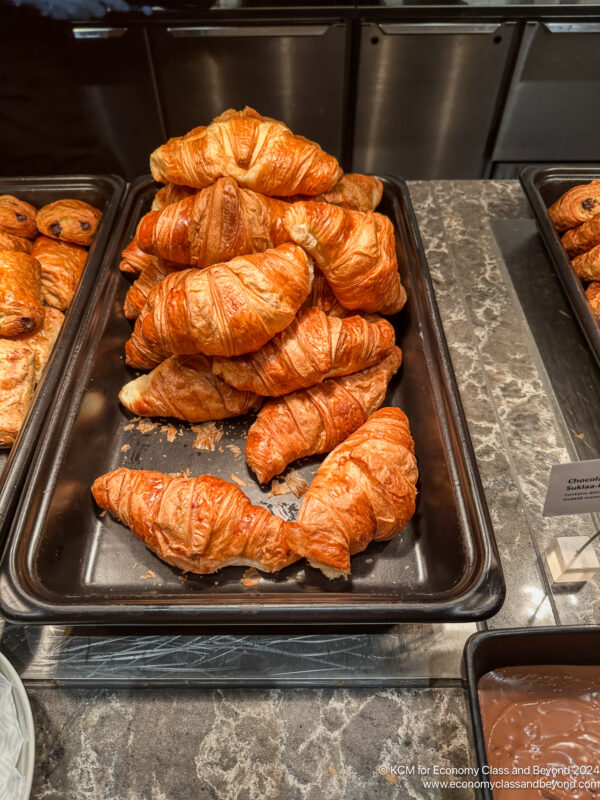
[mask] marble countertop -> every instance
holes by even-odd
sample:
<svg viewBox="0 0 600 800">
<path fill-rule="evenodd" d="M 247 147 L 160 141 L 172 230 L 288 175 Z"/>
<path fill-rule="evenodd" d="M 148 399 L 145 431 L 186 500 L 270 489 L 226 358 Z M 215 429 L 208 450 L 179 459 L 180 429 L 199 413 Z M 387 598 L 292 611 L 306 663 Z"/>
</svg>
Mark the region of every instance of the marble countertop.
<svg viewBox="0 0 600 800">
<path fill-rule="evenodd" d="M 464 767 L 473 764 L 460 662 L 464 642 L 477 626 L 405 625 L 374 632 L 350 631 L 255 637 L 224 634 L 111 637 L 102 632 L 4 627 L 1 646 L 25 678 L 36 724 L 36 770 L 32 797 L 76 800 L 188 800 L 192 797 L 234 800 L 301 800 L 390 798 L 472 800 L 472 789 L 426 789 L 420 775 L 381 775 L 381 766 Z M 599 622 L 599 583 L 590 581 L 578 593 L 557 593 L 552 587 L 542 554 L 558 534 L 565 532 L 565 518 L 541 517 L 549 465 L 573 458 L 573 437 L 583 436 L 564 416 L 538 341 L 530 328 L 513 280 L 535 259 L 544 270 L 548 266 L 525 198 L 517 181 L 440 181 L 409 183 L 504 568 L 508 594 L 503 609 L 486 624 L 491 628 Z M 166 665 L 185 653 L 180 675 L 192 686 L 159 686 Z M 596 530 L 592 517 L 568 517 L 568 534 L 590 535 Z M 101 683 L 122 674 L 129 680 L 112 688 L 74 687 L 66 682 Z M 257 678 L 241 685 L 251 662 Z"/>
</svg>

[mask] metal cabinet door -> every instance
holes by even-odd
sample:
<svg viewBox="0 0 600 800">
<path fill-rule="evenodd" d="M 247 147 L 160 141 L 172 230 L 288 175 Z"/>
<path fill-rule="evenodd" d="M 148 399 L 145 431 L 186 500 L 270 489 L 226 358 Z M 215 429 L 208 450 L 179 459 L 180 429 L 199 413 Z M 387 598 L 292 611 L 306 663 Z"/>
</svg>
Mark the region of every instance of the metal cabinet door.
<svg viewBox="0 0 600 800">
<path fill-rule="evenodd" d="M 516 27 L 516 23 L 479 23 L 385 24 L 364 23 L 362 27 L 353 165 L 357 171 L 394 173 L 406 178 L 462 178 L 482 176 L 490 133 Z"/>
<path fill-rule="evenodd" d="M 151 29 L 150 36 L 159 90 L 168 136 L 180 135 L 200 124 L 204 124 L 227 108 L 241 109 L 248 104 L 263 114 L 282 120 L 294 131 L 316 141 L 326 150 L 340 158 L 342 145 L 346 35 L 346 24 L 319 24 L 306 25 L 230 26 L 179 26 Z"/>
<path fill-rule="evenodd" d="M 119 164 L 118 170 L 128 178 L 147 173 L 149 153 L 163 142 L 164 138 L 157 98 L 152 79 L 152 70 L 144 27 L 122 27 L 74 26 L 68 54 L 74 77 L 80 90 L 85 114 L 95 130 L 97 136 Z"/>
<path fill-rule="evenodd" d="M 600 154 L 600 23 L 532 23 L 527 24 L 518 57 L 494 152 L 494 161 L 566 161 L 599 160 Z"/>
</svg>

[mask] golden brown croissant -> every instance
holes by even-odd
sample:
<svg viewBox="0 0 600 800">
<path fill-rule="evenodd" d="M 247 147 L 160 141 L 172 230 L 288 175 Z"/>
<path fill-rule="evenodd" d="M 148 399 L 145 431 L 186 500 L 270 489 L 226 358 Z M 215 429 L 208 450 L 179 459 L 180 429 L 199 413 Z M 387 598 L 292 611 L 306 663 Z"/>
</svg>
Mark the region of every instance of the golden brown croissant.
<svg viewBox="0 0 600 800">
<path fill-rule="evenodd" d="M 600 213 L 598 213 L 588 221 L 564 233 L 561 240 L 568 254 L 571 258 L 584 253 L 600 243 Z"/>
<path fill-rule="evenodd" d="M 586 296 L 592 312 L 597 322 L 600 323 L 600 282 L 591 282 L 586 289 Z"/>
<path fill-rule="evenodd" d="M 213 363 L 213 372 L 238 389 L 257 393 L 266 396 L 279 396 L 319 383 L 326 378 L 349 374 L 376 364 L 392 352 L 395 344 L 394 328 L 385 320 L 368 321 L 358 315 L 343 319 L 329 316 L 317 308 L 302 308 L 292 323 L 259 350 L 237 358 L 214 358 Z"/>
<path fill-rule="evenodd" d="M 225 264 L 219 264 L 203 269 L 185 270 L 170 274 L 151 290 L 147 303 L 137 320 L 132 337 L 126 345 L 127 364 L 142 369 L 154 366 L 168 354 L 240 355 L 257 349 L 289 324 L 309 292 L 312 278 L 312 261 L 301 248 L 291 243 L 261 253 L 235 258 Z"/>
<path fill-rule="evenodd" d="M 21 251 L 0 251 L 0 336 L 14 337 L 37 330 L 43 321 L 44 313 L 41 286 L 41 268 L 39 262 L 32 256 Z"/>
<path fill-rule="evenodd" d="M 293 240 L 309 252 L 327 279 L 340 303 L 347 308 L 389 314 L 397 313 L 406 302 L 406 294 L 400 280 L 397 265 L 393 225 L 387 217 L 371 212 L 364 214 L 328 204 L 312 202 L 300 202 L 289 206 L 284 219 L 284 225 Z"/>
<path fill-rule="evenodd" d="M 49 305 L 60 310 L 65 310 L 71 302 L 86 262 L 88 253 L 86 249 L 77 245 L 43 236 L 39 236 L 34 242 L 31 254 L 40 262 L 42 273 L 42 293 L 44 301 Z"/>
<path fill-rule="evenodd" d="M 150 255 L 150 263 L 144 267 L 140 275 L 128 290 L 124 304 L 124 314 L 129 320 L 134 320 L 138 317 L 145 305 L 149 294 L 152 288 L 158 284 L 162 279 L 175 270 L 162 259 Z"/>
<path fill-rule="evenodd" d="M 408 421 L 399 408 L 385 408 L 374 412 L 364 424 L 329 454 L 319 468 L 301 503 L 296 526 L 286 532 L 290 547 L 332 579 L 350 573 L 350 556 L 362 551 L 373 541 L 388 540 L 399 534 L 414 514 L 418 473 Z"/>
<path fill-rule="evenodd" d="M 29 239 L 5 232 L 0 229 L 0 250 L 14 250 L 27 253 L 31 253 L 32 243 Z"/>
<path fill-rule="evenodd" d="M 20 237 L 32 239 L 37 233 L 36 220 L 37 210 L 30 204 L 11 195 L 2 195 L 0 198 L 0 231 Z"/>
<path fill-rule="evenodd" d="M 167 563 L 189 572 L 208 574 L 227 566 L 250 566 L 266 572 L 276 572 L 299 559 L 286 545 L 286 533 L 296 525 L 271 514 L 266 508 L 253 506 L 238 487 L 219 478 L 207 475 L 191 478 L 177 478 L 154 471 L 130 470 L 122 468 L 101 476 L 93 484 L 92 493 L 99 506 L 115 515 L 152 551 Z"/>
<path fill-rule="evenodd" d="M 139 247 L 134 236 L 134 238 L 121 253 L 121 261 L 119 267 L 122 272 L 127 274 L 138 275 L 151 263 L 152 256 L 142 251 Z"/>
<path fill-rule="evenodd" d="M 0 448 L 7 448 L 12 446 L 17 436 L 27 411 L 33 394 L 35 375 L 35 361 L 33 352 L 27 345 L 17 341 L 2 339 L 0 345 Z"/>
<path fill-rule="evenodd" d="M 383 185 L 380 180 L 372 176 L 346 173 L 341 179 L 330 191 L 315 197 L 300 195 L 285 199 L 289 202 L 296 202 L 310 200 L 329 203 L 353 210 L 364 212 L 373 211 L 380 203 L 383 191 Z"/>
<path fill-rule="evenodd" d="M 320 309 L 330 316 L 335 316 L 341 318 L 354 315 L 356 313 L 344 308 L 337 299 L 325 277 L 318 267 L 313 267 L 314 273 L 313 280 L 310 292 L 307 298 L 304 302 L 303 307 L 315 307 Z"/>
<path fill-rule="evenodd" d="M 197 189 L 190 187 L 169 183 L 156 192 L 151 208 L 152 211 L 159 211 L 172 203 L 176 203 L 196 193 Z"/>
<path fill-rule="evenodd" d="M 212 373 L 210 359 L 200 355 L 172 357 L 163 362 L 151 372 L 143 375 L 125 385 L 118 396 L 122 404 L 135 414 L 146 417 L 169 416 L 195 423 L 228 418 L 241 415 L 260 407 L 263 398 L 250 392 L 241 392 L 230 386 Z"/>
<path fill-rule="evenodd" d="M 585 281 L 595 281 L 600 280 L 600 245 L 598 245 L 587 252 L 573 259 L 571 263 L 574 270 L 578 277 Z"/>
<path fill-rule="evenodd" d="M 266 195 L 283 197 L 297 194 L 316 195 L 331 189 L 343 175 L 336 159 L 326 153 L 315 143 L 303 137 L 294 135 L 283 123 L 263 116 L 248 107 L 242 111 L 228 110 L 215 119 L 205 128 L 201 128 L 198 133 L 171 139 L 152 153 L 150 163 L 152 174 L 155 180 L 202 188 L 225 176 L 233 177 L 242 186 Z"/>
<path fill-rule="evenodd" d="M 281 222 L 287 206 L 283 201 L 261 195 L 255 192 L 240 188 L 232 178 L 222 178 L 215 183 L 182 201 L 169 205 L 161 211 L 154 211 L 145 215 L 139 223 L 136 235 L 137 244 L 144 251 L 178 263 L 201 268 L 229 260 L 237 256 L 263 251 L 291 241 Z"/>
<path fill-rule="evenodd" d="M 574 187 L 565 193 L 549 208 L 548 212 L 550 219 L 558 231 L 566 230 L 590 219 L 600 212 L 600 180 L 594 180 L 590 183 Z"/>
<path fill-rule="evenodd" d="M 401 365 L 401 350 L 396 347 L 393 352 L 378 364 L 365 370 L 342 377 L 325 380 L 321 384 L 268 401 L 263 407 L 249 430 L 245 450 L 247 463 L 262 484 L 280 473 L 290 463 L 299 458 L 315 454 L 329 452 L 363 424 L 366 420 L 383 402 L 389 381 Z"/>
<path fill-rule="evenodd" d="M 81 245 L 90 245 L 93 240 L 102 217 L 102 212 L 98 209 L 83 201 L 72 199 L 62 199 L 46 205 L 37 212 L 36 223 L 40 232 L 49 237 Z"/>
<path fill-rule="evenodd" d="M 19 337 L 19 342 L 30 349 L 34 353 L 35 372 L 34 377 L 35 383 L 39 382 L 41 375 L 51 353 L 61 328 L 64 321 L 64 316 L 61 311 L 51 307 L 47 307 L 45 311 L 43 323 L 37 331 L 32 334 Z"/>
</svg>

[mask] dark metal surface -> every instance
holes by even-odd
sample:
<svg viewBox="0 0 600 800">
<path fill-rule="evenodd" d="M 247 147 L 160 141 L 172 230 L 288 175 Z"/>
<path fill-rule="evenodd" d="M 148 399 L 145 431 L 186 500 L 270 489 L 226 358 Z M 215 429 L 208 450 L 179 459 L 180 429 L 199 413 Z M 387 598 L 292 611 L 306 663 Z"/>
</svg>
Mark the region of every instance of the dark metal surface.
<svg viewBox="0 0 600 800">
<path fill-rule="evenodd" d="M 125 185 L 122 179 L 115 176 L 78 177 L 0 178 L 0 194 L 12 194 L 32 204 L 37 208 L 61 198 L 76 198 L 87 202 L 104 211 L 98 234 L 90 248 L 86 265 L 73 299 L 65 315 L 65 320 L 16 442 L 10 450 L 0 450 L 0 546 L 12 518 L 32 455 L 57 387 L 64 365 L 77 333 L 79 322 L 84 311 L 89 294 L 96 282 L 102 259 L 119 206 Z"/>
<path fill-rule="evenodd" d="M 467 682 L 468 701 L 472 725 L 472 743 L 477 756 L 477 765 L 481 771 L 488 765 L 477 685 L 481 677 L 492 670 L 510 666 L 551 665 L 598 665 L 600 656 L 600 628 L 590 626 L 574 626 L 555 628 L 521 628 L 473 634 L 466 643 L 463 660 L 463 672 Z M 492 791 L 483 787 L 480 791 L 482 800 L 493 800 Z M 487 780 L 487 776 L 481 772 L 477 780 Z"/>
<path fill-rule="evenodd" d="M 401 174 L 406 178 L 474 178 L 482 176 L 488 143 L 498 99 L 517 27 L 515 23 L 499 23 L 444 22 L 438 23 L 362 23 L 353 169 L 365 172 L 385 171 Z"/>
<path fill-rule="evenodd" d="M 41 442 L 0 571 L 0 597 L 5 616 L 16 621 L 122 624 L 239 624 L 472 620 L 492 615 L 503 601 L 504 587 L 491 526 L 410 201 L 405 185 L 386 180 L 381 210 L 395 222 L 400 273 L 408 293 L 407 307 L 393 320 L 404 355 L 403 368 L 390 385 L 386 404 L 401 406 L 410 418 L 420 470 L 417 513 L 402 535 L 391 542 L 373 545 L 353 559 L 352 579 L 331 581 L 300 562 L 273 576 L 265 575 L 255 588 L 241 585 L 242 568 L 229 568 L 213 576 L 186 575 L 157 559 L 118 522 L 98 512 L 89 489 L 96 476 L 121 465 L 175 472 L 189 467 L 192 475 L 211 473 L 230 480 L 232 474 L 243 480 L 247 497 L 286 518 L 295 518 L 299 502 L 294 496 L 273 497 L 251 475 L 229 446 L 244 448 L 249 421 L 247 417 L 225 421 L 219 451 L 201 454 L 191 448 L 194 435 L 184 423 L 171 443 L 159 429 L 145 436 L 135 430 L 129 413 L 118 404 L 117 392 L 133 375 L 123 364 L 123 346 L 132 329 L 120 310 L 129 282 L 117 271 L 118 254 L 149 205 L 156 185 L 143 178 L 130 190 L 128 211 L 114 240 L 92 299 L 95 306 L 86 321 Z M 296 468 L 310 482 L 322 457 L 303 460 Z M 147 581 L 140 577 L 151 570 L 155 577 Z"/>
<path fill-rule="evenodd" d="M 215 25 L 198 24 L 151 27 L 149 32 L 159 91 L 168 136 L 182 135 L 202 121 L 210 120 L 228 108 L 241 108 L 249 104 L 265 115 L 284 120 L 293 131 L 316 141 L 327 151 L 340 158 L 342 151 L 344 108 L 347 28 L 343 23 L 334 24 L 321 21 L 307 24 Z"/>
<path fill-rule="evenodd" d="M 600 366 L 600 327 L 592 315 L 581 281 L 572 269 L 569 259 L 561 243 L 560 238 L 550 221 L 547 211 L 548 207 L 565 192 L 576 185 L 589 182 L 600 177 L 600 169 L 593 170 L 588 168 L 555 167 L 550 169 L 540 170 L 531 167 L 522 172 L 521 181 L 524 190 L 531 204 L 541 235 L 550 257 L 592 350 Z"/>
</svg>

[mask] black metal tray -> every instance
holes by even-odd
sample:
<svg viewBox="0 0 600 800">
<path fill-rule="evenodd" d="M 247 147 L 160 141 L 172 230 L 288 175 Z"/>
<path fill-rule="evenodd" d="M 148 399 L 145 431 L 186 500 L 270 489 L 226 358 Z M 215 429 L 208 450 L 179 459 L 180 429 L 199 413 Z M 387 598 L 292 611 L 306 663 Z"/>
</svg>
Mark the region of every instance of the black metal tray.
<svg viewBox="0 0 600 800">
<path fill-rule="evenodd" d="M 600 178 L 600 170 L 587 167 L 557 167 L 542 169 L 535 167 L 528 167 L 521 172 L 520 178 L 521 183 L 531 205 L 540 232 L 546 248 L 581 327 L 600 366 L 600 328 L 590 309 L 581 280 L 574 271 L 558 234 L 548 217 L 548 209 L 558 198 L 572 187 Z"/>
<path fill-rule="evenodd" d="M 396 226 L 399 266 L 409 297 L 406 308 L 393 320 L 404 355 L 403 367 L 390 386 L 386 403 L 403 407 L 411 422 L 420 472 L 417 513 L 403 534 L 392 542 L 373 545 L 353 559 L 351 580 L 330 581 L 302 561 L 273 576 L 263 576 L 257 587 L 242 586 L 243 568 L 229 568 L 213 576 L 186 575 L 160 561 L 117 521 L 98 512 L 90 493 L 90 485 L 98 475 L 121 465 L 175 472 L 189 467 L 192 476 L 208 472 L 230 480 L 232 473 L 245 482 L 248 497 L 293 520 L 300 502 L 292 495 L 273 497 L 248 473 L 242 454 L 250 418 L 244 417 L 219 424 L 223 429 L 222 452 L 202 453 L 192 449 L 194 435 L 186 424 L 171 421 L 180 432 L 170 444 L 160 427 L 144 435 L 130 426 L 131 415 L 118 404 L 117 392 L 134 375 L 123 363 L 123 347 L 132 330 L 121 309 L 129 281 L 118 272 L 119 252 L 133 234 L 138 220 L 148 208 L 157 186 L 147 177 L 131 186 L 126 211 L 91 299 L 90 310 L 42 437 L 0 569 L 0 598 L 3 614 L 14 621 L 122 624 L 274 624 L 443 620 L 465 621 L 492 616 L 503 602 L 504 584 L 489 517 L 434 298 L 433 289 L 406 186 L 387 178 L 381 211 L 389 215 Z M 323 457 L 315 457 L 294 465 L 309 483 Z M 241 447 L 242 457 L 236 457 L 228 445 Z"/>
<path fill-rule="evenodd" d="M 74 198 L 90 203 L 104 212 L 98 233 L 90 249 L 86 265 L 75 294 L 65 315 L 65 320 L 46 368 L 44 377 L 39 383 L 20 432 L 11 450 L 0 450 L 0 545 L 9 526 L 31 458 L 62 372 L 65 361 L 73 344 L 90 291 L 96 282 L 98 273 L 126 184 L 121 177 L 110 176 L 72 176 L 9 178 L 0 178 L 0 194 L 12 194 L 39 208 L 48 203 L 63 198 Z"/>
<path fill-rule="evenodd" d="M 477 633 L 470 637 L 465 646 L 463 657 L 463 672 L 467 683 L 468 699 L 472 725 L 472 744 L 476 752 L 479 773 L 477 780 L 490 780 L 487 776 L 488 764 L 478 692 L 478 683 L 481 677 L 492 670 L 510 666 L 549 665 L 598 665 L 600 658 L 600 629 L 596 626 L 571 626 L 554 628 L 521 628 Z M 492 790 L 484 786 L 480 790 L 482 800 L 493 800 Z"/>
</svg>

